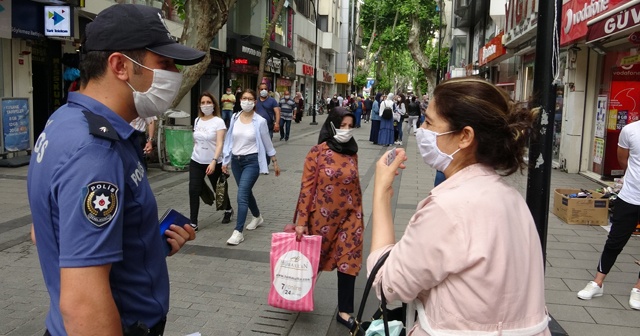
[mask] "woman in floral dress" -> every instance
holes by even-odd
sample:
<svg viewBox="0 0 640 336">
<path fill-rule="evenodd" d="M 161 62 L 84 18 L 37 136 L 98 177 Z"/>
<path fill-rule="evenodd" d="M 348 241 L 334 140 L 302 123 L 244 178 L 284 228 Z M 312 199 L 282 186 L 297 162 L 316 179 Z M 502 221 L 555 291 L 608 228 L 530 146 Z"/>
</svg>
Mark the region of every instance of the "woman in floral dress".
<svg viewBox="0 0 640 336">
<path fill-rule="evenodd" d="M 362 264 L 362 243 L 364 227 L 362 209 L 362 195 L 358 171 L 357 144 L 352 135 L 356 117 L 345 108 L 337 107 L 328 117 L 320 132 L 319 144 L 311 148 L 305 160 L 300 193 L 296 212 L 297 220 L 296 232 L 299 237 L 303 234 L 319 235 L 323 237 L 319 269 L 321 271 L 331 271 L 338 268 L 338 312 L 336 320 L 349 328 L 355 321 L 350 314 L 354 311 L 354 293 L 355 281 Z"/>
</svg>

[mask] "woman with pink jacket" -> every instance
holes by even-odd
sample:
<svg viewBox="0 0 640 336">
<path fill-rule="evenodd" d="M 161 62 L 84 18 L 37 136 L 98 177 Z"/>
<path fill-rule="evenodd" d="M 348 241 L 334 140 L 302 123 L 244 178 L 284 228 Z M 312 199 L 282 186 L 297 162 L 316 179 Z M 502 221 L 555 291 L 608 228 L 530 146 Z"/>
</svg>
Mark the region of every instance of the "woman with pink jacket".
<svg viewBox="0 0 640 336">
<path fill-rule="evenodd" d="M 426 113 L 426 121 L 416 133 L 417 148 L 428 167 L 445 172 L 446 180 L 431 191 L 427 198 L 420 202 L 401 239 L 396 244 L 391 207 L 392 186 L 397 170 L 405 168 L 406 155 L 403 149 L 396 149 L 396 159 L 387 167 L 386 155 L 377 162 L 374 191 L 371 253 L 366 261 L 369 271 L 380 257 L 389 250 L 390 255 L 376 277 L 374 288 L 383 291 L 388 301 L 398 300 L 409 304 L 408 317 L 416 308 L 418 318 L 408 334 L 413 336 L 432 335 L 508 335 L 513 336 L 550 335 L 544 295 L 544 274 L 541 244 L 530 211 L 519 192 L 505 183 L 501 178 L 526 168 L 523 158 L 525 146 L 532 127 L 534 115 L 518 109 L 503 90 L 483 80 L 472 78 L 447 80 L 436 87 Z"/>
</svg>

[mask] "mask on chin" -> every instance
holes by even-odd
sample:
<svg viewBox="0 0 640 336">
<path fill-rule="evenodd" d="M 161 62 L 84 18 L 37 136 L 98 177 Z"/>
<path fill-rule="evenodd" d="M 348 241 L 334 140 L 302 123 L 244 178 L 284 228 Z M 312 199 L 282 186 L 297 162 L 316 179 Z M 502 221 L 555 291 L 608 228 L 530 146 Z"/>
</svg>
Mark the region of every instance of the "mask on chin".
<svg viewBox="0 0 640 336">
<path fill-rule="evenodd" d="M 418 128 L 416 134 L 416 140 L 419 152 L 422 157 L 425 164 L 437 170 L 444 172 L 453 160 L 453 156 L 461 149 L 459 148 L 451 154 L 445 154 L 437 147 L 437 137 L 446 134 L 452 133 L 455 131 L 451 131 L 442 133 L 438 133 L 422 128 Z"/>
</svg>

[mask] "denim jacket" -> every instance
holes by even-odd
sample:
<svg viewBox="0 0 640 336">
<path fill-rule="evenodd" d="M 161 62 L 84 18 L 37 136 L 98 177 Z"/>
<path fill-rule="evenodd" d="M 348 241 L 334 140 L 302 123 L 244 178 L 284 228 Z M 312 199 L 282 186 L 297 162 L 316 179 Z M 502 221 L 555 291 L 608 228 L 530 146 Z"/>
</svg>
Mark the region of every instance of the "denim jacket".
<svg viewBox="0 0 640 336">
<path fill-rule="evenodd" d="M 273 146 L 271 139 L 269 135 L 267 123 L 265 119 L 256 113 L 254 112 L 252 122 L 255 131 L 258 150 L 258 159 L 261 174 L 267 174 L 269 173 L 266 155 L 271 156 L 276 156 L 276 151 Z M 239 112 L 234 114 L 230 123 L 228 131 L 225 137 L 223 148 L 223 161 L 221 165 L 228 166 L 231 160 L 233 141 L 233 133 L 235 121 L 238 119 L 241 112 Z"/>
</svg>

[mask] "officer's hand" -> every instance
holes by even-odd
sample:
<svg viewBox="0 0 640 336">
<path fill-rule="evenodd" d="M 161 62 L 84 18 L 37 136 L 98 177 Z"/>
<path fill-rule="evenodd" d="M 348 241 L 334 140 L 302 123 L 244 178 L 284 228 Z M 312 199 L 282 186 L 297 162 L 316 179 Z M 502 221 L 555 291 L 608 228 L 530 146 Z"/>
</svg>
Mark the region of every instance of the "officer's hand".
<svg viewBox="0 0 640 336">
<path fill-rule="evenodd" d="M 30 232 L 30 236 L 33 244 L 35 245 L 36 243 L 36 239 L 34 227 L 33 222 L 31 225 Z"/>
<path fill-rule="evenodd" d="M 186 224 L 182 227 L 172 224 L 164 235 L 168 236 L 167 241 L 171 247 L 171 251 L 169 254 L 169 256 L 173 255 L 179 251 L 181 247 L 185 245 L 187 241 L 194 240 L 196 234 L 194 229 L 188 224 Z"/>
</svg>

